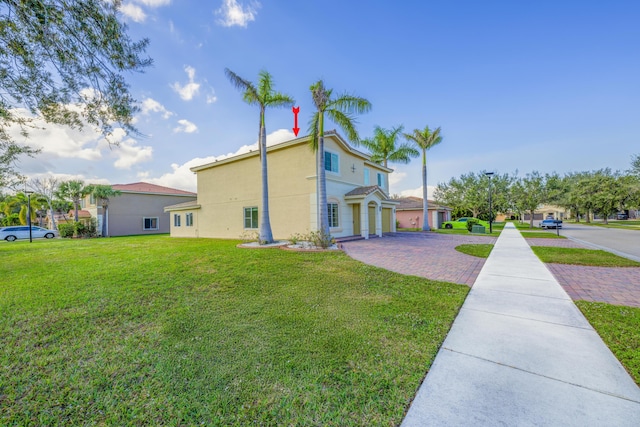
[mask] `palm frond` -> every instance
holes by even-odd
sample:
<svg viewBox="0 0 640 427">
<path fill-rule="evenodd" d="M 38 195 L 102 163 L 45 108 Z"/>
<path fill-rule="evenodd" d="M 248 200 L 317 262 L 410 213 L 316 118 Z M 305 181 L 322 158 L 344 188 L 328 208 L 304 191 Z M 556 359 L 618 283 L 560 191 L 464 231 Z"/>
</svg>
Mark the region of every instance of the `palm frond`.
<svg viewBox="0 0 640 427">
<path fill-rule="evenodd" d="M 259 73 L 259 77 L 257 90 L 260 100 L 266 101 L 273 92 L 273 79 L 271 74 L 265 70 L 261 70 Z"/>
<path fill-rule="evenodd" d="M 332 108 L 325 111 L 325 112 L 329 118 L 341 128 L 344 132 L 349 141 L 358 146 L 360 139 L 355 127 L 356 123 L 355 117 L 351 114 L 347 113 Z"/>
<path fill-rule="evenodd" d="M 404 143 L 397 147 L 394 152 L 389 153 L 388 160 L 394 162 L 402 163 L 407 164 L 410 162 L 412 157 L 417 157 L 421 153 L 408 143 Z"/>
<path fill-rule="evenodd" d="M 374 138 L 365 138 L 360 141 L 360 144 L 369 151 L 372 155 L 377 151 L 378 147 L 377 143 L 375 142 L 378 141 Z"/>
<path fill-rule="evenodd" d="M 225 68 L 225 74 L 230 81 L 235 87 L 243 92 L 243 100 L 250 104 L 255 104 L 259 98 L 257 90 L 253 83 L 241 77 L 232 71 L 228 68 Z"/>
<path fill-rule="evenodd" d="M 324 86 L 324 81 L 320 80 L 310 86 L 310 89 L 312 94 L 312 98 L 317 109 L 317 110 L 322 112 L 326 110 L 327 104 L 332 94 L 332 90 L 327 90 Z"/>
<path fill-rule="evenodd" d="M 276 108 L 285 107 L 289 107 L 293 106 L 295 102 L 294 99 L 287 95 L 279 92 L 275 92 L 270 95 L 268 101 L 264 104 Z"/>
<path fill-rule="evenodd" d="M 345 93 L 334 99 L 329 101 L 327 105 L 328 109 L 334 108 L 349 114 L 362 114 L 371 111 L 371 103 L 364 98 Z"/>
<path fill-rule="evenodd" d="M 408 133 L 403 134 L 407 140 L 412 141 L 417 145 L 423 150 L 427 150 L 436 145 L 442 142 L 443 138 L 440 133 L 442 129 L 439 127 L 433 130 L 431 130 L 427 125 L 423 130 L 415 129 L 412 133 L 406 134 Z"/>
<path fill-rule="evenodd" d="M 308 130 L 310 137 L 310 147 L 315 153 L 318 148 L 319 118 L 320 112 L 314 112 L 311 117 Z"/>
</svg>

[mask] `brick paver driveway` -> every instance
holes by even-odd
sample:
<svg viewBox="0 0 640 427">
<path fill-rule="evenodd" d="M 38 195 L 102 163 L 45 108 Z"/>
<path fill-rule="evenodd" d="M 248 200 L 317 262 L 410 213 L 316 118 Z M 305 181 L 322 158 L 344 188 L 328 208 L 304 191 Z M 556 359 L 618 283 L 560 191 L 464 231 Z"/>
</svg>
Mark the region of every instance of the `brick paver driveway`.
<svg viewBox="0 0 640 427">
<path fill-rule="evenodd" d="M 640 307 L 640 267 L 598 267 L 556 264 L 545 264 L 573 300 L 580 300 L 602 302 L 618 305 Z M 574 241 L 563 239 L 533 239 L 526 239 L 530 246 L 551 246 L 588 248 Z"/>
<path fill-rule="evenodd" d="M 472 286 L 484 264 L 485 259 L 462 254 L 454 249 L 457 245 L 468 243 L 495 243 L 496 239 L 484 236 L 451 235 L 432 233 L 394 233 L 384 237 L 343 243 L 343 249 L 351 257 L 366 263 L 404 274 L 419 276 L 434 280 L 445 281 Z M 611 268 L 605 267 L 591 267 L 557 264 L 545 264 L 572 299 L 577 300 L 595 301 L 627 306 L 640 307 L 640 267 Z M 581 244 L 565 239 L 546 239 L 532 238 L 526 239 L 531 246 L 553 246 L 585 248 Z"/>
<path fill-rule="evenodd" d="M 495 238 L 484 236 L 448 235 L 433 233 L 426 233 L 414 232 L 412 233 L 393 233 L 380 238 L 376 238 L 342 243 L 343 250 L 353 258 L 366 263 L 404 274 L 424 277 L 430 279 L 469 285 L 473 285 L 486 259 L 470 256 L 456 251 L 455 247 L 461 244 L 495 243 Z"/>
</svg>

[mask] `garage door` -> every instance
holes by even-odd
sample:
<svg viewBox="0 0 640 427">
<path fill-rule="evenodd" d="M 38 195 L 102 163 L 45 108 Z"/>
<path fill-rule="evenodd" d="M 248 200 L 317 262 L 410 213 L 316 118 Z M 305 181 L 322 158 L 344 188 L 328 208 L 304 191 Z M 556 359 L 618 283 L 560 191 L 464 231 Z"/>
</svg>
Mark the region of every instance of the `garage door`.
<svg viewBox="0 0 640 427">
<path fill-rule="evenodd" d="M 387 232 L 391 232 L 391 227 L 392 209 L 390 208 L 383 208 L 382 211 L 382 231 L 383 233 Z"/>
</svg>

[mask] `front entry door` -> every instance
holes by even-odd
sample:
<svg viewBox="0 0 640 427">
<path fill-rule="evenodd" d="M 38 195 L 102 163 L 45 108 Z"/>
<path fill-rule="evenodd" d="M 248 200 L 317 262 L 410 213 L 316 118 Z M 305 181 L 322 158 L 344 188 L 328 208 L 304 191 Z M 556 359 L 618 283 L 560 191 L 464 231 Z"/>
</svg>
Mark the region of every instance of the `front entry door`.
<svg viewBox="0 0 640 427">
<path fill-rule="evenodd" d="M 360 205 L 358 204 L 353 204 L 353 235 L 359 235 L 361 234 L 360 221 Z"/>
<path fill-rule="evenodd" d="M 369 219 L 369 234 L 376 234 L 376 207 L 374 206 L 370 206 L 368 207 Z"/>
</svg>

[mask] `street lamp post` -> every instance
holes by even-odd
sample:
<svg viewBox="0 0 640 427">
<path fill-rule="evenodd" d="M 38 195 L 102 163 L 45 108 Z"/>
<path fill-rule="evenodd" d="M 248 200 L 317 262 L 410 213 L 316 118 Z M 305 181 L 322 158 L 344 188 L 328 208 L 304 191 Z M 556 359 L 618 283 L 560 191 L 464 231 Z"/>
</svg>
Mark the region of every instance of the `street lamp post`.
<svg viewBox="0 0 640 427">
<path fill-rule="evenodd" d="M 26 191 L 26 192 L 28 199 L 27 220 L 29 228 L 29 240 L 31 244 L 32 242 L 32 232 L 31 211 L 31 205 L 30 198 L 33 191 Z"/>
<path fill-rule="evenodd" d="M 489 207 L 490 213 L 489 211 L 490 216 L 489 219 L 490 231 L 490 235 L 492 232 L 492 199 L 491 182 L 491 178 L 494 173 L 495 172 L 485 172 L 485 175 L 489 177 Z"/>
</svg>

